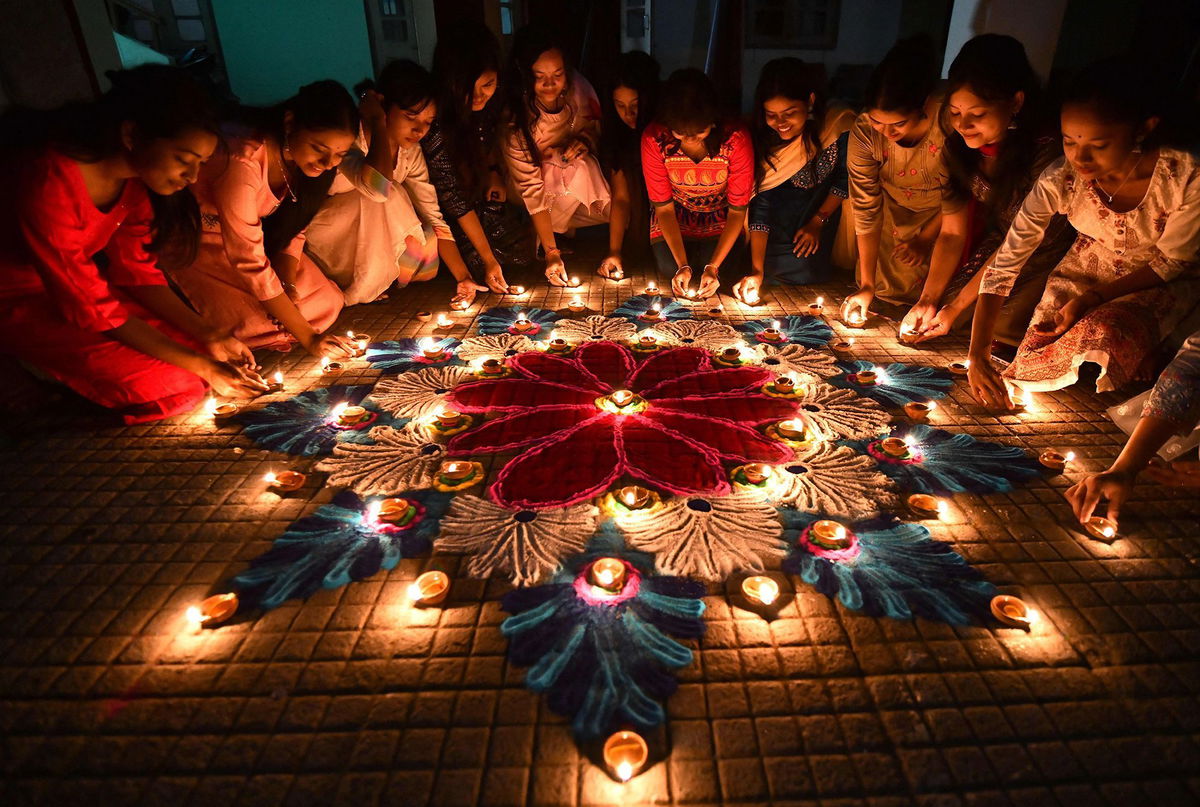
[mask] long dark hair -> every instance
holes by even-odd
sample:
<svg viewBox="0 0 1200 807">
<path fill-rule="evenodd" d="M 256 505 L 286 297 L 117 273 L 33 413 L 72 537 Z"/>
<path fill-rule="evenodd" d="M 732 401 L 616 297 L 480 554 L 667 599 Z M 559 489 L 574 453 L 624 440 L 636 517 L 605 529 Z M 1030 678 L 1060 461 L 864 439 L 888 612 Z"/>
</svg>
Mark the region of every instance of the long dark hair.
<svg viewBox="0 0 1200 807">
<path fill-rule="evenodd" d="M 695 68 L 684 68 L 673 72 L 664 83 L 656 120 L 670 130 L 687 135 L 697 133 L 711 126 L 711 130 L 703 142 L 709 156 L 716 155 L 728 134 L 728 126 L 722 125 L 718 96 L 712 81 L 703 71 Z"/>
<path fill-rule="evenodd" d="M 1011 36 L 996 34 L 984 34 L 967 41 L 950 66 L 946 98 L 947 102 L 954 92 L 966 88 L 973 94 L 990 103 L 1009 102 L 1019 92 L 1024 94 L 1024 104 L 1000 144 L 991 178 L 993 209 L 1002 210 L 1012 202 L 1012 196 L 1027 183 L 1039 148 L 1039 135 L 1044 134 L 1044 124 L 1041 86 L 1020 42 Z M 968 146 L 950 124 L 947 103 L 942 107 L 941 124 L 945 137 L 945 153 L 952 183 L 960 195 L 969 196 L 973 178 L 980 173 L 981 152 Z"/>
<path fill-rule="evenodd" d="M 497 132 L 494 127 L 483 133 L 474 125 L 472 108 L 475 83 L 484 72 L 493 71 L 497 77 L 497 87 L 484 109 L 493 113 L 493 119 L 498 119 L 500 109 L 504 106 L 501 67 L 500 46 L 494 34 L 483 23 L 463 22 L 446 31 L 439 37 L 433 56 L 433 72 L 437 82 L 437 121 L 450 162 L 455 168 L 461 188 L 472 198 L 480 196 L 490 165 L 495 161 Z"/>
<path fill-rule="evenodd" d="M 625 156 L 638 151 L 642 132 L 654 118 L 657 108 L 660 79 L 660 67 L 657 61 L 647 53 L 636 50 L 621 54 L 618 60 L 615 73 L 605 97 L 601 102 L 605 110 L 601 133 L 601 160 L 607 171 L 613 171 L 619 169 Z M 619 117 L 612 99 L 613 91 L 620 87 L 627 87 L 637 92 L 638 100 L 638 111 L 635 128 L 631 130 Z"/>
<path fill-rule="evenodd" d="M 146 65 L 129 70 L 108 72 L 111 88 L 94 102 L 74 102 L 49 112 L 17 107 L 6 111 L 0 124 L 0 139 L 6 151 L 31 149 L 48 145 L 75 160 L 86 163 L 99 162 L 123 151 L 122 126 L 130 122 L 137 140 L 172 139 L 196 130 L 218 134 L 218 117 L 213 99 L 201 84 L 179 68 L 162 65 Z M 165 196 L 147 190 L 154 213 L 153 236 L 145 247 L 156 254 L 160 264 L 171 266 L 186 265 L 194 261 L 199 245 L 200 223 L 199 210 L 194 196 L 185 190 Z"/>
<path fill-rule="evenodd" d="M 933 43 L 928 35 L 921 34 L 900 40 L 892 47 L 872 73 L 867 88 L 865 100 L 867 109 L 876 109 L 907 114 L 924 110 L 927 100 L 936 87 L 940 72 Z"/>
<path fill-rule="evenodd" d="M 407 110 L 421 111 L 435 98 L 436 90 L 431 73 L 418 63 L 407 59 L 390 61 L 383 69 L 374 83 L 374 89 L 383 96 L 383 105 L 386 110 L 396 107 Z"/>
<path fill-rule="evenodd" d="M 541 113 L 536 104 L 532 66 L 542 54 L 555 49 L 562 55 L 566 79 L 565 92 L 569 95 L 572 89 L 573 63 L 561 41 L 547 28 L 540 24 L 530 24 L 518 30 L 514 38 L 512 53 L 511 74 L 508 84 L 511 97 L 509 106 L 513 124 L 533 163 L 541 166 L 541 156 L 531 131 Z"/>
<path fill-rule="evenodd" d="M 763 67 L 755 92 L 753 106 L 752 134 L 755 154 L 758 158 L 755 162 L 755 176 L 756 186 L 762 181 L 767 166 L 774 168 L 774 154 L 784 143 L 776 131 L 766 123 L 764 104 L 773 98 L 782 97 L 791 100 L 802 100 L 807 107 L 811 96 L 815 98 L 809 110 L 809 115 L 799 135 L 802 139 L 809 154 L 813 155 L 821 151 L 820 130 L 825 110 L 825 104 L 822 89 L 816 80 L 815 71 L 798 57 L 782 57 L 770 61 Z"/>
<path fill-rule="evenodd" d="M 358 110 L 349 92 L 338 81 L 322 80 L 301 87 L 297 94 L 278 105 L 264 108 L 242 108 L 237 115 L 241 121 L 253 127 L 259 136 L 273 136 L 282 147 L 286 145 L 288 137 L 285 131 L 285 116 L 289 111 L 292 115 L 292 130 L 338 130 L 357 136 L 359 129 Z M 298 171 L 288 170 L 288 182 L 296 198 L 286 197 L 274 213 L 263 219 L 264 249 L 269 257 L 280 251 L 307 226 L 325 199 L 336 174 L 336 169 L 331 169 L 316 177 L 309 177 Z"/>
</svg>

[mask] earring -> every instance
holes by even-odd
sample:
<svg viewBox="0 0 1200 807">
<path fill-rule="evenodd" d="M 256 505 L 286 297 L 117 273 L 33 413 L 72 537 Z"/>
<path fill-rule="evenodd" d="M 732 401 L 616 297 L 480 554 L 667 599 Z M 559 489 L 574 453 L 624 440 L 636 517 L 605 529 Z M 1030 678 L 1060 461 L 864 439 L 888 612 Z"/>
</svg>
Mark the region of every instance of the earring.
<svg viewBox="0 0 1200 807">
<path fill-rule="evenodd" d="M 812 107 L 810 107 L 807 114 L 807 121 L 815 121 L 815 115 Z"/>
<path fill-rule="evenodd" d="M 1141 154 L 1143 150 L 1143 146 L 1144 136 L 1138 136 L 1135 141 L 1135 145 L 1133 149 L 1132 148 L 1132 153 L 1137 154 Z"/>
<path fill-rule="evenodd" d="M 290 142 L 290 135 L 285 135 L 282 151 L 283 155 L 285 159 L 291 159 Z"/>
<path fill-rule="evenodd" d="M 1010 122 L 1007 127 L 1008 130 L 1017 130 L 1019 127 L 1015 117 L 1010 120 Z"/>
</svg>

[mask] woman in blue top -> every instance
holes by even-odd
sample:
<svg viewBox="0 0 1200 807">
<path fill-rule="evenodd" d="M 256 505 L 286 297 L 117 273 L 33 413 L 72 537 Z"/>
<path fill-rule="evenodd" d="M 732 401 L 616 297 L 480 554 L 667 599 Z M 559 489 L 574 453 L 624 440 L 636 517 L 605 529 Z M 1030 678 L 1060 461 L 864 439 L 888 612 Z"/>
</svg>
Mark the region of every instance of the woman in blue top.
<svg viewBox="0 0 1200 807">
<path fill-rule="evenodd" d="M 812 68 L 798 58 L 786 57 L 770 61 L 764 66 L 755 94 L 753 132 L 756 158 L 756 193 L 750 205 L 751 272 L 735 285 L 734 294 L 744 302 L 756 302 L 764 280 L 792 284 L 818 283 L 827 280 L 841 201 L 849 195 L 846 165 L 847 133 L 855 118 L 849 109 L 827 111 L 817 91 Z"/>
</svg>

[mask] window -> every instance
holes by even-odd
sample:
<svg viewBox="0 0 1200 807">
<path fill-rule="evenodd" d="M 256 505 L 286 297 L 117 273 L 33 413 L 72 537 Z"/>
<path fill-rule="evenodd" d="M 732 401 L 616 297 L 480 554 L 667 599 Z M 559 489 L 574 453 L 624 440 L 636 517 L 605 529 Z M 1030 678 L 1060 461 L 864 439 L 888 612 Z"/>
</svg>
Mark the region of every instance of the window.
<svg viewBox="0 0 1200 807">
<path fill-rule="evenodd" d="M 408 0 L 379 0 L 380 22 L 380 29 L 384 40 L 394 43 L 410 43 L 412 28 L 412 21 Z"/>
<path fill-rule="evenodd" d="M 746 7 L 746 47 L 757 48 L 832 49 L 837 46 L 840 11 L 840 0 L 748 0 Z"/>
</svg>

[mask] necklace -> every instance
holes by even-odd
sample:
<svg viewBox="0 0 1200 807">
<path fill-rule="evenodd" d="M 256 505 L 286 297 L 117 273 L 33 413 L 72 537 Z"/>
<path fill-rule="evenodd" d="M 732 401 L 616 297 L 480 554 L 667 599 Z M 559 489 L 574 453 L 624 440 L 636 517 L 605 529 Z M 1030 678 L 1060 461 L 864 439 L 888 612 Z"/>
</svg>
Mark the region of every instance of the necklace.
<svg viewBox="0 0 1200 807">
<path fill-rule="evenodd" d="M 1126 176 L 1114 191 L 1110 193 L 1101 186 L 1098 180 L 1093 181 L 1094 186 L 1102 192 L 1107 198 L 1107 202 L 1111 205 L 1115 196 L 1124 186 L 1135 171 L 1140 163 L 1143 155 L 1139 154 L 1138 159 L 1127 173 Z"/>
<path fill-rule="evenodd" d="M 297 201 L 297 197 L 290 184 L 287 167 L 282 157 L 282 147 L 278 155 L 278 160 L 287 193 L 293 203 Z"/>
</svg>

